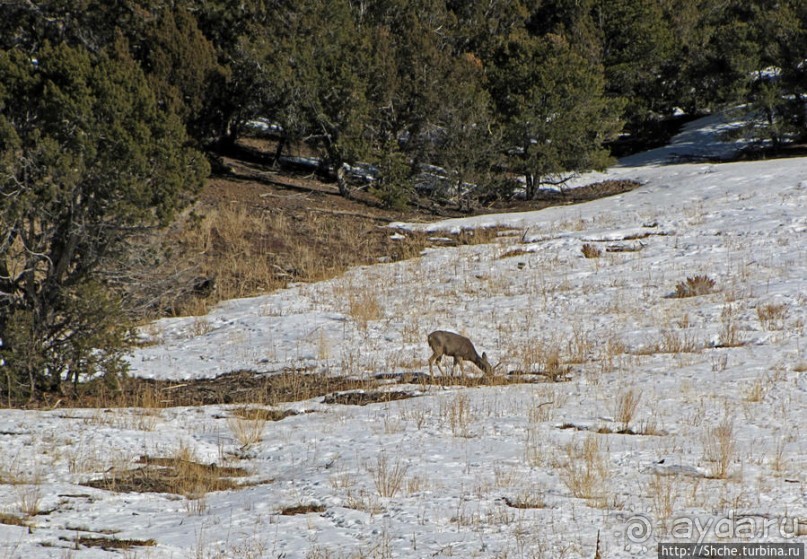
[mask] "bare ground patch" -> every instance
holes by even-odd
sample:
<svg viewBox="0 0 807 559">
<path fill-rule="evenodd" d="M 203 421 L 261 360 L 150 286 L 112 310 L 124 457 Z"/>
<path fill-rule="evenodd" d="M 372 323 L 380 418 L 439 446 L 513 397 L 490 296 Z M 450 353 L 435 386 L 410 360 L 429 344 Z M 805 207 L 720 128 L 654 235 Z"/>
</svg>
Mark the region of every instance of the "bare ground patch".
<svg viewBox="0 0 807 559">
<path fill-rule="evenodd" d="M 433 376 L 418 371 L 399 373 L 381 374 L 365 378 L 337 376 L 298 371 L 267 373 L 244 370 L 224 374 L 214 378 L 179 381 L 127 378 L 116 384 L 96 380 L 80 384 L 75 391 L 71 390 L 63 395 L 47 395 L 41 400 L 27 403 L 25 407 L 34 408 L 78 407 L 111 408 L 129 407 L 155 409 L 183 406 L 250 404 L 269 406 L 318 398 L 345 399 L 361 405 L 404 398 L 435 386 L 440 387 L 460 386 L 475 387 L 562 382 L 571 380 L 571 370 L 564 369 L 556 372 L 525 373 L 517 371 L 504 375 L 483 376 Z M 238 408 L 234 414 L 245 419 L 281 420 L 298 412 L 288 410 Z M 348 393 L 367 393 L 371 396 L 333 396 Z M 402 390 L 392 390 L 393 385 L 409 385 Z"/>
<path fill-rule="evenodd" d="M 150 547 L 158 545 L 155 539 L 142 540 L 134 539 L 123 539 L 111 537 L 87 536 L 79 536 L 73 538 L 61 537 L 61 541 L 69 542 L 77 548 L 80 546 L 98 548 L 107 551 L 129 550 L 136 547 Z"/>
<path fill-rule="evenodd" d="M 412 398 L 417 395 L 413 392 L 391 391 L 362 391 L 358 392 L 335 393 L 325 396 L 323 403 L 330 404 L 356 405 L 361 406 L 378 403 L 383 403 L 405 399 Z"/>
<path fill-rule="evenodd" d="M 232 415 L 239 418 L 251 421 L 280 421 L 285 418 L 299 415 L 304 412 L 287 409 L 282 410 L 266 408 L 242 407 L 232 410 Z"/>
<path fill-rule="evenodd" d="M 296 505 L 283 508 L 280 512 L 281 515 L 288 516 L 303 514 L 314 513 L 321 513 L 325 511 L 326 507 L 322 505 L 314 504 L 309 504 L 307 505 Z"/>
<path fill-rule="evenodd" d="M 157 493 L 169 493 L 181 495 L 191 498 L 196 498 L 210 492 L 235 489 L 243 485 L 236 480 L 250 475 L 247 470 L 237 467 L 221 467 L 214 464 L 204 464 L 180 457 L 157 457 L 142 455 L 137 462 L 140 466 L 132 469 L 108 471 L 101 478 L 84 482 L 85 486 L 116 492 Z"/>
<path fill-rule="evenodd" d="M 542 189 L 534 200 L 500 201 L 465 212 L 424 199 L 404 211 L 387 210 L 368 192 L 358 192 L 352 200 L 340 195 L 336 184 L 314 174 L 304 174 L 276 168 L 272 164 L 273 147 L 256 140 L 256 145 L 243 145 L 241 150 L 224 157 L 228 172 L 210 178 L 192 209 L 168 230 L 144 235 L 133 243 L 131 253 L 132 269 L 121 274 L 130 280 L 129 294 L 144 319 L 169 315 L 200 315 L 221 300 L 251 296 L 285 287 L 288 283 L 318 281 L 338 276 L 355 266 L 408 259 L 418 255 L 429 245 L 451 246 L 492 242 L 502 232 L 497 229 L 470 229 L 434 237 L 424 232 L 406 231 L 396 232 L 388 226 L 393 221 L 428 222 L 437 219 L 498 212 L 530 211 L 557 205 L 574 204 L 626 192 L 641 186 L 635 181 L 611 180 L 563 190 Z M 165 257 L 154 257 L 164 251 Z"/>
</svg>

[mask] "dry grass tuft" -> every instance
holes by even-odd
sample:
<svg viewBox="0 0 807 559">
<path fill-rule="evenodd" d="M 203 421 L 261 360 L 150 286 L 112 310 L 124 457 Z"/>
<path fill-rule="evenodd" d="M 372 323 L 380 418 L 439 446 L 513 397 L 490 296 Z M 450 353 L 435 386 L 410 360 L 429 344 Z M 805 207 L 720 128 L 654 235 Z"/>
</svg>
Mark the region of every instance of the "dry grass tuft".
<svg viewBox="0 0 807 559">
<path fill-rule="evenodd" d="M 632 389 L 627 389 L 619 394 L 616 401 L 615 420 L 621 427 L 622 430 L 629 431 L 631 421 L 633 420 L 641 398 L 641 393 L 637 393 Z"/>
<path fill-rule="evenodd" d="M 367 468 L 371 475 L 379 496 L 387 498 L 393 498 L 402 488 L 407 477 L 408 467 L 399 457 L 393 464 L 388 459 L 386 453 L 382 451 L 379 455 L 375 465 L 368 466 Z"/>
<path fill-rule="evenodd" d="M 234 467 L 220 467 L 215 464 L 202 464 L 196 461 L 191 450 L 186 447 L 180 447 L 172 457 L 153 457 L 146 455 L 140 457 L 137 462 L 141 467 L 122 471 L 112 470 L 106 473 L 103 478 L 86 482 L 86 486 L 117 492 L 139 492 L 170 493 L 184 496 L 190 499 L 198 499 L 210 492 L 235 489 L 242 485 L 234 479 L 250 475 L 245 469 Z"/>
<path fill-rule="evenodd" d="M 18 507 L 21 513 L 29 517 L 36 516 L 42 512 L 41 507 L 43 494 L 41 486 L 42 482 L 38 474 L 34 474 L 33 479 L 28 483 L 22 483 L 15 486 L 15 490 L 18 498 Z"/>
<path fill-rule="evenodd" d="M 495 226 L 491 227 L 469 228 L 462 229 L 454 235 L 455 242 L 460 245 L 468 245 L 487 244 L 495 242 L 503 232 L 510 231 L 508 228 Z"/>
<path fill-rule="evenodd" d="M 574 497 L 603 502 L 605 496 L 602 491 L 608 476 L 608 471 L 605 452 L 601 447 L 600 439 L 595 435 L 587 435 L 580 444 L 568 443 L 563 450 L 563 456 L 556 462 L 555 466 L 559 471 L 560 476 Z"/>
<path fill-rule="evenodd" d="M 765 375 L 761 375 L 749 386 L 748 386 L 744 393 L 744 398 L 747 402 L 756 403 L 763 401 L 770 387 L 771 382 Z"/>
<path fill-rule="evenodd" d="M 471 400 L 467 394 L 460 392 L 453 397 L 440 402 L 439 417 L 449 425 L 453 436 L 457 437 L 470 438 L 472 435 L 471 427 L 476 419 L 475 413 L 471 406 Z"/>
<path fill-rule="evenodd" d="M 586 243 L 581 246 L 581 251 L 584 257 L 588 259 L 599 258 L 602 254 L 602 250 L 594 245 L 590 243 Z"/>
<path fill-rule="evenodd" d="M 704 436 L 704 444 L 705 458 L 714 464 L 710 477 L 716 479 L 726 479 L 729 473 L 729 469 L 731 464 L 735 458 L 736 450 L 736 441 L 734 435 L 734 430 L 733 423 L 727 416 L 717 425 L 708 429 Z"/>
<path fill-rule="evenodd" d="M 653 510 L 664 533 L 666 533 L 667 525 L 676 510 L 678 502 L 680 498 L 680 479 L 675 476 L 666 476 L 655 474 L 650 479 L 648 486 L 648 492 L 652 498 L 653 506 Z"/>
<path fill-rule="evenodd" d="M 348 314 L 358 325 L 360 329 L 366 331 L 370 321 L 380 320 L 384 315 L 384 311 L 378 297 L 375 292 L 368 289 L 357 292 L 351 291 L 348 296 Z"/>
<path fill-rule="evenodd" d="M 715 287 L 715 280 L 706 275 L 688 276 L 686 280 L 678 283 L 673 297 L 678 298 L 685 298 L 705 295 L 713 292 Z"/>
<path fill-rule="evenodd" d="M 733 347 L 738 347 L 744 345 L 745 343 L 742 337 L 737 317 L 737 311 L 735 305 L 731 304 L 726 304 L 721 311 L 721 329 L 718 343 L 718 347 L 722 347 L 726 348 Z"/>
<path fill-rule="evenodd" d="M 784 323 L 788 313 L 788 307 L 784 304 L 771 304 L 758 305 L 756 310 L 758 318 L 762 326 L 763 330 L 780 330 L 784 328 Z"/>
<path fill-rule="evenodd" d="M 679 329 L 671 326 L 660 331 L 658 340 L 651 340 L 647 346 L 638 349 L 634 353 L 639 355 L 668 354 L 697 353 L 701 351 L 704 346 L 703 342 L 699 342 L 696 338 L 694 333 L 686 329 Z"/>
<path fill-rule="evenodd" d="M 236 440 L 241 444 L 241 449 L 244 450 L 252 446 L 261 442 L 266 426 L 266 420 L 260 417 L 248 418 L 237 416 L 227 417 L 227 424 Z"/>
<path fill-rule="evenodd" d="M 571 369 L 563 363 L 560 349 L 554 345 L 536 340 L 528 340 L 516 346 L 510 353 L 519 367 L 518 372 L 526 374 L 537 374 L 542 375 L 553 381 L 560 380 L 566 376 Z M 571 351 L 574 341 L 579 339 L 575 337 L 569 343 Z"/>
</svg>

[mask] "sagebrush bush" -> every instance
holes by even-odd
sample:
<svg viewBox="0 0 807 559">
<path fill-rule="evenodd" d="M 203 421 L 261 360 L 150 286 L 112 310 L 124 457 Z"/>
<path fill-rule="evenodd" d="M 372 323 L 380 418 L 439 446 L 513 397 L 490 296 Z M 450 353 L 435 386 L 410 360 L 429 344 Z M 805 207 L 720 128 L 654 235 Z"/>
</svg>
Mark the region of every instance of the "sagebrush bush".
<svg viewBox="0 0 807 559">
<path fill-rule="evenodd" d="M 709 294 L 714 291 L 715 285 L 715 280 L 706 275 L 697 275 L 688 277 L 684 281 L 680 282 L 676 285 L 675 298 L 685 298 Z"/>
<path fill-rule="evenodd" d="M 592 258 L 599 258 L 602 254 L 602 250 L 590 243 L 586 243 L 581 246 L 581 251 L 585 258 L 591 259 Z"/>
</svg>

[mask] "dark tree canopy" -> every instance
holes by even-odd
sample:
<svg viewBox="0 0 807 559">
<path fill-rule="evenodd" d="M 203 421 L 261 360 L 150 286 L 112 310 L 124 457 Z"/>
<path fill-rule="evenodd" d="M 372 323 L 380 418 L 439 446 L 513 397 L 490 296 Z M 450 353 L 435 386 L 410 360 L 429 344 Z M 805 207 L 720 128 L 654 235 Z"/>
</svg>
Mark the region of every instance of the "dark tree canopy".
<svg viewBox="0 0 807 559">
<path fill-rule="evenodd" d="M 33 394 L 40 390 L 56 388 L 65 373 L 81 374 L 121 370 L 120 347 L 126 325 L 112 312 L 117 303 L 113 294 L 104 289 L 104 266 L 130 231 L 144 226 L 167 223 L 206 175 L 207 166 L 200 153 L 186 147 L 185 128 L 177 115 L 161 110 L 139 66 L 119 47 L 92 54 L 81 46 L 44 43 L 33 56 L 16 48 L 0 53 L 0 276 L 0 325 L 5 391 Z"/>
</svg>

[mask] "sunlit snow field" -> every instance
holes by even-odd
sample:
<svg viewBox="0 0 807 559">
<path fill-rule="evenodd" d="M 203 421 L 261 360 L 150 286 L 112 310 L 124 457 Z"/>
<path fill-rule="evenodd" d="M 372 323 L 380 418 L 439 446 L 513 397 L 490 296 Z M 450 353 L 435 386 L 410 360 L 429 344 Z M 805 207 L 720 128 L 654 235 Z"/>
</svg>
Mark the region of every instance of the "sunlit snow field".
<svg viewBox="0 0 807 559">
<path fill-rule="evenodd" d="M 632 192 L 584 204 L 527 213 L 492 215 L 427 224 L 397 224 L 398 230 L 425 229 L 431 232 L 496 225 L 507 227 L 492 244 L 431 249 L 415 260 L 357 268 L 335 280 L 291 287 L 265 296 L 222 303 L 206 316 L 160 320 L 141 329 L 145 344 L 130 356 L 132 375 L 162 379 L 194 379 L 244 369 L 270 374 L 288 370 L 359 376 L 428 371 L 426 335 L 438 327 L 465 334 L 498 365 L 497 374 L 561 371 L 561 381 L 471 388 L 412 385 L 416 398 L 364 406 L 323 404 L 322 398 L 283 405 L 305 413 L 263 425 L 255 443 L 244 446 L 228 405 L 195 408 L 23 411 L 0 411 L 0 514 L 27 520 L 27 527 L 0 523 L 0 557 L 287 558 L 594 558 L 598 538 L 601 557 L 655 557 L 659 541 L 807 542 L 807 158 L 735 163 L 679 162 L 729 154 L 737 146 L 717 143 L 715 134 L 732 125 L 716 116 L 692 124 L 667 147 L 627 159 L 607 172 L 580 177 L 579 184 L 604 179 L 635 179 L 644 185 Z M 140 455 L 169 456 L 183 448 L 199 462 L 246 468 L 243 487 L 190 499 L 162 493 L 118 493 L 79 485 L 114 469 L 135 468 Z M 75 545 L 78 536 L 153 541 L 121 551 Z M 700 275 L 715 282 L 710 294 L 676 298 L 676 286 Z M 317 505 L 318 512 L 286 516 L 279 511 L 295 505 Z M 376 312 L 357 315 L 355 303 L 372 305 Z M 601 255 L 586 259 L 584 245 Z"/>
</svg>

